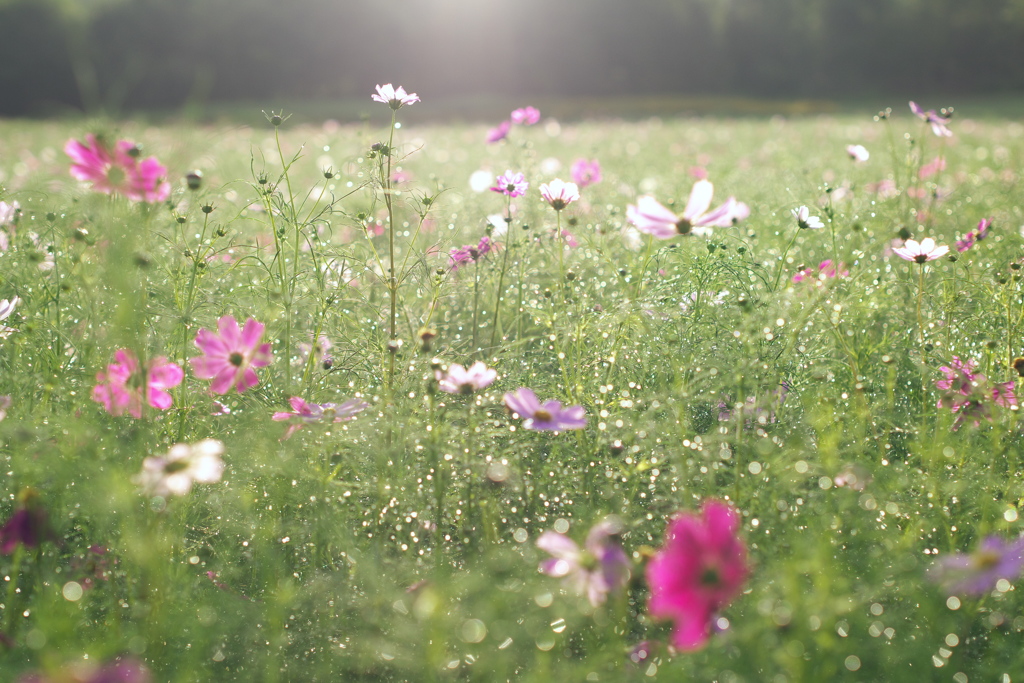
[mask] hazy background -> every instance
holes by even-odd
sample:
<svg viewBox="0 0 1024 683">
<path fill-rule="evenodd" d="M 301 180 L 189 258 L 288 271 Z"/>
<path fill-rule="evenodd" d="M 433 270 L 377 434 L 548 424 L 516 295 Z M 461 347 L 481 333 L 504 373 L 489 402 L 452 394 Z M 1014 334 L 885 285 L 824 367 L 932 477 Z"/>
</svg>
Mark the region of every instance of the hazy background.
<svg viewBox="0 0 1024 683">
<path fill-rule="evenodd" d="M 366 99 L 376 83 L 395 82 L 430 99 L 491 96 L 533 98 L 683 94 L 784 98 L 852 99 L 888 95 L 916 97 L 1024 92 L 1024 0 L 0 0 L 0 115 L 47 115 L 74 111 L 124 113 L 139 109 L 173 109 L 239 101 Z"/>
</svg>

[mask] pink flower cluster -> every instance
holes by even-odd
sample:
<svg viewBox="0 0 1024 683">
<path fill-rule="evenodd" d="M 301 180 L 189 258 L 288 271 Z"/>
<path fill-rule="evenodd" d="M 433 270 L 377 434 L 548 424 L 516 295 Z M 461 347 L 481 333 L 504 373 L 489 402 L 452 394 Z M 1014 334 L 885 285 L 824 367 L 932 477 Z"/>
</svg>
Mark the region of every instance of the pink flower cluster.
<svg viewBox="0 0 1024 683">
<path fill-rule="evenodd" d="M 131 200 L 152 203 L 164 201 L 170 196 L 171 186 L 166 179 L 167 169 L 153 156 L 140 160 L 139 147 L 128 140 L 117 141 L 113 149 L 108 149 L 104 141 L 92 134 L 87 134 L 85 143 L 72 139 L 67 142 L 63 151 L 72 159 L 71 175 L 78 180 L 91 183 L 94 190 L 108 194 L 118 193 Z"/>
<path fill-rule="evenodd" d="M 511 112 L 509 119 L 503 121 L 497 126 L 489 130 L 486 136 L 486 143 L 496 143 L 506 138 L 511 131 L 513 124 L 526 125 L 533 125 L 539 122 L 541 114 L 539 110 L 531 106 L 519 108 Z"/>
<path fill-rule="evenodd" d="M 949 407 L 956 416 L 953 427 L 956 431 L 966 420 L 971 420 L 976 427 L 980 425 L 981 419 L 991 419 L 991 404 L 1007 408 L 1017 405 L 1014 381 L 999 383 L 990 383 L 984 374 L 977 372 L 977 362 L 971 358 L 965 362 L 953 355 L 950 365 L 939 368 L 945 377 L 936 381 L 936 387 L 946 393 L 938 400 L 937 407 Z"/>
<path fill-rule="evenodd" d="M 957 251 L 963 253 L 985 238 L 992 224 L 992 219 L 986 218 L 980 221 L 975 229 L 970 231 L 961 239 L 956 242 Z"/>
<path fill-rule="evenodd" d="M 483 236 L 477 245 L 466 245 L 451 249 L 449 253 L 449 266 L 452 271 L 456 270 L 461 266 L 475 263 L 480 259 L 498 248 L 496 243 L 491 240 L 490 237 Z"/>
</svg>

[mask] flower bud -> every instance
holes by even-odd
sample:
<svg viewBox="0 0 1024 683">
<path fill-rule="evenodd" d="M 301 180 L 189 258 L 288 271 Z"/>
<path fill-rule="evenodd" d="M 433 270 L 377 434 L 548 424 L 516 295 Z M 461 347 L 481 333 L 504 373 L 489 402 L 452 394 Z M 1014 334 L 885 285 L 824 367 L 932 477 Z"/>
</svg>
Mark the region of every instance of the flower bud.
<svg viewBox="0 0 1024 683">
<path fill-rule="evenodd" d="M 196 191 L 202 186 L 203 173 L 199 170 L 193 170 L 186 175 L 186 183 L 189 190 Z"/>
<path fill-rule="evenodd" d="M 214 209 L 213 205 L 207 204 L 203 205 L 201 209 L 203 213 L 208 214 L 212 213 Z"/>
</svg>

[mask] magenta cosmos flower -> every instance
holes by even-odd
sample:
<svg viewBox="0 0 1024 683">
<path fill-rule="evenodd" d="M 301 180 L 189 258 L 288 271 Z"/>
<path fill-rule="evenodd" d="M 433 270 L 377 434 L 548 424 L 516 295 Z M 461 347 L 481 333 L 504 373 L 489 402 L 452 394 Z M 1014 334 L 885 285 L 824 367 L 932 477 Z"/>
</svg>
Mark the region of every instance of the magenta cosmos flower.
<svg viewBox="0 0 1024 683">
<path fill-rule="evenodd" d="M 937 259 L 946 254 L 949 250 L 949 246 L 937 246 L 935 242 L 932 238 L 926 238 L 919 243 L 912 239 L 905 242 L 904 246 L 893 249 L 893 252 L 901 258 L 921 264 Z"/>
<path fill-rule="evenodd" d="M 925 111 L 913 101 L 909 101 L 909 106 L 912 112 L 921 119 L 930 125 L 933 133 L 937 136 L 942 137 L 950 137 L 954 134 L 948 129 L 947 125 L 952 118 L 944 112 L 940 115 L 934 110 Z"/>
<path fill-rule="evenodd" d="M 531 106 L 527 106 L 512 111 L 510 117 L 512 123 L 523 125 L 532 125 L 538 123 L 541 115 L 538 109 Z"/>
<path fill-rule="evenodd" d="M 980 595 L 991 591 L 1001 579 L 1012 581 L 1020 577 L 1024 569 L 1024 538 L 1019 537 L 1010 541 L 994 536 L 989 536 L 983 540 L 979 548 L 972 553 L 956 553 L 940 559 L 928 571 L 929 578 L 943 586 L 949 593 L 958 594 Z"/>
<path fill-rule="evenodd" d="M 207 439 L 195 444 L 176 443 L 165 456 L 152 456 L 144 459 L 142 472 L 134 479 L 147 495 L 166 497 L 173 495 L 185 495 L 190 491 L 194 483 L 216 483 L 221 479 L 225 465 L 221 457 L 224 452 L 224 443 L 213 439 Z"/>
<path fill-rule="evenodd" d="M 540 191 L 542 196 L 556 211 L 560 211 L 564 209 L 570 204 L 580 198 L 578 186 L 574 183 L 567 183 L 559 179 L 555 179 L 551 183 L 541 184 Z"/>
<path fill-rule="evenodd" d="M 713 194 L 713 183 L 703 178 L 694 184 L 682 216 L 678 216 L 655 200 L 652 196 L 646 195 L 639 197 L 636 205 L 627 206 L 627 219 L 641 231 L 660 239 L 667 239 L 677 235 L 706 235 L 711 233 L 710 227 L 727 227 L 749 215 L 749 209 L 746 204 L 736 201 L 734 197 L 729 197 L 725 203 L 713 210 L 709 211 Z"/>
<path fill-rule="evenodd" d="M 523 427 L 527 429 L 557 431 L 583 429 L 586 424 L 583 406 L 574 406 L 563 408 L 559 401 L 550 400 L 541 405 L 534 392 L 527 388 L 520 388 L 515 391 L 504 395 L 504 405 L 524 420 Z"/>
<path fill-rule="evenodd" d="M 506 120 L 501 122 L 498 126 L 489 130 L 486 136 L 486 143 L 496 143 L 506 138 L 510 132 L 512 123 L 511 121 Z"/>
<path fill-rule="evenodd" d="M 108 150 L 104 143 L 94 135 L 88 133 L 85 144 L 73 139 L 67 142 L 63 151 L 73 160 L 70 172 L 73 177 L 81 181 L 90 182 L 95 190 L 107 194 L 118 193 L 132 200 L 153 203 L 166 200 L 170 195 L 170 183 L 166 180 L 167 170 L 154 156 L 139 161 L 138 146 L 127 140 L 118 141 L 113 150 Z"/>
<path fill-rule="evenodd" d="M 676 647 L 685 650 L 696 650 L 703 646 L 709 637 L 713 615 L 738 594 L 749 572 L 745 546 L 737 535 L 739 516 L 728 504 L 713 499 L 704 503 L 699 516 L 691 513 L 683 513 L 669 523 L 664 544 L 647 565 L 646 575 L 651 594 L 648 605 L 651 616 L 672 619 L 675 623 L 673 642 Z"/>
<path fill-rule="evenodd" d="M 957 251 L 963 253 L 985 238 L 992 224 L 992 219 L 986 218 L 980 221 L 976 229 L 970 231 L 960 240 L 956 242 Z"/>
<path fill-rule="evenodd" d="M 565 535 L 551 530 L 546 531 L 538 538 L 537 547 L 553 556 L 540 564 L 539 569 L 544 574 L 555 577 L 564 577 L 572 589 L 581 594 L 586 594 L 591 604 L 597 606 L 604 602 L 608 594 L 622 589 L 630 578 L 630 562 L 618 539 L 623 527 L 621 520 L 611 517 L 594 526 L 588 534 L 583 549 Z"/>
<path fill-rule="evenodd" d="M 825 280 L 833 278 L 841 278 L 849 275 L 849 271 L 844 266 L 841 262 L 838 267 L 834 266 L 832 259 L 828 259 L 821 262 L 818 267 L 817 272 L 810 268 L 806 268 L 798 272 L 792 276 L 792 282 L 797 283 L 813 279 L 816 285 L 822 284 Z"/>
<path fill-rule="evenodd" d="M 517 173 L 508 168 L 505 173 L 497 178 L 494 185 L 490 190 L 501 193 L 513 198 L 521 196 L 526 192 L 529 186 L 523 173 Z"/>
<path fill-rule="evenodd" d="M 92 391 L 92 399 L 102 404 L 111 415 L 120 416 L 126 411 L 135 418 L 141 418 L 143 394 L 145 392 L 147 404 L 159 410 L 166 410 L 172 406 L 172 397 L 167 390 L 180 384 L 184 376 L 183 369 L 163 356 L 151 359 L 143 371 L 136 355 L 128 349 L 122 349 L 115 352 L 114 363 L 108 365 L 106 371 L 97 373 L 97 384 Z"/>
<path fill-rule="evenodd" d="M 408 94 L 402 86 L 395 88 L 391 83 L 383 85 L 376 85 L 376 94 L 372 95 L 372 100 L 378 102 L 388 104 L 392 110 L 398 110 L 403 106 L 412 104 L 421 101 L 416 93 Z"/>
<path fill-rule="evenodd" d="M 346 421 L 370 406 L 366 402 L 356 398 L 350 399 L 340 404 L 330 403 L 319 404 L 307 402 L 300 397 L 295 396 L 288 400 L 294 412 L 275 412 L 271 418 L 275 421 L 293 420 L 282 440 L 288 439 L 295 432 L 307 425 L 321 422 L 334 423 Z"/>
<path fill-rule="evenodd" d="M 588 186 L 601 182 L 602 178 L 602 173 L 600 165 L 597 159 L 591 160 L 582 158 L 575 161 L 571 168 L 571 175 L 573 182 L 577 184 L 581 190 Z"/>
<path fill-rule="evenodd" d="M 435 371 L 435 377 L 439 383 L 439 388 L 443 391 L 453 394 L 463 394 L 467 395 L 491 385 L 497 377 L 497 371 L 487 367 L 483 362 L 477 361 L 467 369 L 459 364 L 452 364 L 444 371 L 439 370 Z"/>
<path fill-rule="evenodd" d="M 259 384 L 254 368 L 265 367 L 272 361 L 271 344 L 260 343 L 265 326 L 251 318 L 247 319 L 244 328 L 240 330 L 237 322 L 233 316 L 225 315 L 218 320 L 218 334 L 206 329 L 200 329 L 195 339 L 195 344 L 205 355 L 190 359 L 194 374 L 201 379 L 212 379 L 211 392 L 218 394 L 227 393 L 233 385 L 240 393 Z"/>
</svg>

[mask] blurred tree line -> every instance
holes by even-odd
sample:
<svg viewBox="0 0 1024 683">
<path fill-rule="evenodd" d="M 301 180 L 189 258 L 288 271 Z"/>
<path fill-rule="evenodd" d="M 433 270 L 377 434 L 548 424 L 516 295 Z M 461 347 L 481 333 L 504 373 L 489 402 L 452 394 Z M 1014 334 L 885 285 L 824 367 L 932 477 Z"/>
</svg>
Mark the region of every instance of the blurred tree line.
<svg viewBox="0 0 1024 683">
<path fill-rule="evenodd" d="M 852 97 L 877 94 L 986 93 L 1024 88 L 1024 0 L 519 0 L 514 3 L 489 0 L 49 0 L 0 0 L 0 115 L 27 115 L 73 109 L 114 112 L 132 108 L 175 107 L 188 102 L 258 100 L 270 97 L 322 98 L 367 96 L 375 83 L 392 81 L 429 96 L 472 94 L 532 95 L 725 94 L 783 97 Z"/>
</svg>

